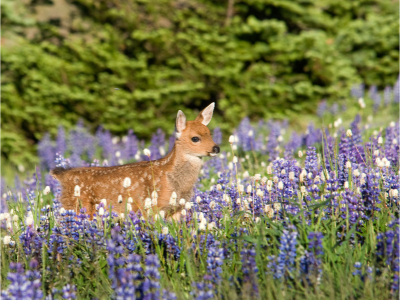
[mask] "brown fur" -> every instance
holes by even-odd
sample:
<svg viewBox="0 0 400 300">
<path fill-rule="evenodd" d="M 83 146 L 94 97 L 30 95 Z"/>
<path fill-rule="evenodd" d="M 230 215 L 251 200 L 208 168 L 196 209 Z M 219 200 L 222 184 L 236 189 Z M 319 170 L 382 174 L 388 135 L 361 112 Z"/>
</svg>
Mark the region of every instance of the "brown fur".
<svg viewBox="0 0 400 300">
<path fill-rule="evenodd" d="M 187 121 L 182 112 L 178 113 L 177 124 L 177 130 L 180 134 L 171 152 L 161 159 L 150 162 L 146 161 L 111 167 L 85 167 L 69 169 L 57 168 L 51 171 L 52 176 L 60 181 L 62 188 L 61 203 L 65 209 L 76 210 L 80 204 L 87 209 L 88 214 L 95 214 L 95 206 L 103 199 L 107 199 L 107 206 L 112 205 L 115 212 L 121 213 L 125 212 L 126 202 L 129 197 L 133 198 L 132 210 L 136 211 L 140 210 L 144 212 L 145 199 L 150 198 L 155 186 L 158 196 L 157 210 L 164 210 L 167 216 L 171 216 L 175 213 L 178 214 L 182 207 L 178 206 L 170 207 L 169 202 L 173 192 L 177 193 L 177 204 L 182 197 L 189 202 L 193 195 L 193 188 L 197 180 L 202 164 L 202 157 L 214 155 L 213 147 L 217 146 L 212 139 L 209 129 L 203 123 L 207 124 L 211 118 L 213 106 L 210 113 L 210 106 L 203 110 L 194 121 Z M 125 177 L 131 178 L 131 186 L 127 188 L 123 187 Z M 80 187 L 80 197 L 73 196 L 76 184 Z M 199 137 L 201 141 L 196 143 L 191 140 L 195 136 Z M 123 196 L 123 203 L 118 203 L 118 195 Z M 203 117 L 203 112 L 208 109 L 208 114 Z"/>
</svg>

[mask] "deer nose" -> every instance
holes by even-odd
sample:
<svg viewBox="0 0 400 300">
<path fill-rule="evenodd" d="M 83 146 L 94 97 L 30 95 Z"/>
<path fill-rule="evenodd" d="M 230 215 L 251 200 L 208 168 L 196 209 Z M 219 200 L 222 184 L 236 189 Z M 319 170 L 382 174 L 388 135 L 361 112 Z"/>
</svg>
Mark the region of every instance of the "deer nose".
<svg viewBox="0 0 400 300">
<path fill-rule="evenodd" d="M 220 151 L 220 150 L 219 146 L 215 146 L 212 148 L 214 154 L 215 153 L 219 153 Z"/>
</svg>

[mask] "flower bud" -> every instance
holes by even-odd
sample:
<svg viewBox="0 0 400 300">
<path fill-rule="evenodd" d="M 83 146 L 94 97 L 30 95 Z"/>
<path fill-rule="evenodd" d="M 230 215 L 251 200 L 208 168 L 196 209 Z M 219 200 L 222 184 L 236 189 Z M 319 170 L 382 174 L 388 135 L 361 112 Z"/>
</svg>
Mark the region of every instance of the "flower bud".
<svg viewBox="0 0 400 300">
<path fill-rule="evenodd" d="M 118 198 L 118 203 L 122 203 L 123 201 L 122 195 L 119 195 Z"/>
<path fill-rule="evenodd" d="M 232 134 L 229 138 L 229 143 L 232 144 L 235 142 L 235 139 L 233 135 Z"/>
<path fill-rule="evenodd" d="M 149 149 L 145 148 L 143 151 L 144 155 L 148 156 L 149 158 L 151 154 L 151 153 Z"/>
</svg>

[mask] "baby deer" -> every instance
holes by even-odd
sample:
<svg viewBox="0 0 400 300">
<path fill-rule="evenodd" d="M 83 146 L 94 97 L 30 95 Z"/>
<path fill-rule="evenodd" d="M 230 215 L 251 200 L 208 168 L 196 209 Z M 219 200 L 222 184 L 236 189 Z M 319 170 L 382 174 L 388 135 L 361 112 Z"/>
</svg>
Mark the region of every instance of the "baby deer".
<svg viewBox="0 0 400 300">
<path fill-rule="evenodd" d="M 202 158 L 208 156 L 216 156 L 220 149 L 213 140 L 207 125 L 211 120 L 215 104 L 212 103 L 199 113 L 195 121 L 187 121 L 183 112 L 179 110 L 176 119 L 176 141 L 172 150 L 165 157 L 158 160 L 141 162 L 109 167 L 83 167 L 66 169 L 58 166 L 49 173 L 61 183 L 62 191 L 60 202 L 65 209 L 76 210 L 81 204 L 90 215 L 96 212 L 95 207 L 102 199 L 106 199 L 108 208 L 111 204 L 114 212 L 124 213 L 126 209 L 136 211 L 140 210 L 144 215 L 151 206 L 152 212 L 164 211 L 166 217 L 178 219 L 183 208 L 183 201 L 179 204 L 181 198 L 190 201 L 194 194 L 193 188 L 197 180 L 202 164 Z"/>
</svg>

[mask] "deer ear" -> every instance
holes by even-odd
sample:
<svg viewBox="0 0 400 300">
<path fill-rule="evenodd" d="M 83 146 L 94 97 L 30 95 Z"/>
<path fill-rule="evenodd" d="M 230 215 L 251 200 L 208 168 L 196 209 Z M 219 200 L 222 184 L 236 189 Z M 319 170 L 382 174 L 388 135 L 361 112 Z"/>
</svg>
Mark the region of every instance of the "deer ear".
<svg viewBox="0 0 400 300">
<path fill-rule="evenodd" d="M 211 120 L 213 114 L 214 106 L 215 108 L 215 103 L 213 102 L 203 110 L 200 112 L 196 119 L 196 121 L 200 121 L 202 124 L 207 126 Z"/>
<path fill-rule="evenodd" d="M 182 132 L 186 127 L 186 117 L 182 111 L 180 110 L 179 110 L 177 115 L 176 124 L 176 137 L 179 138 Z"/>
</svg>

